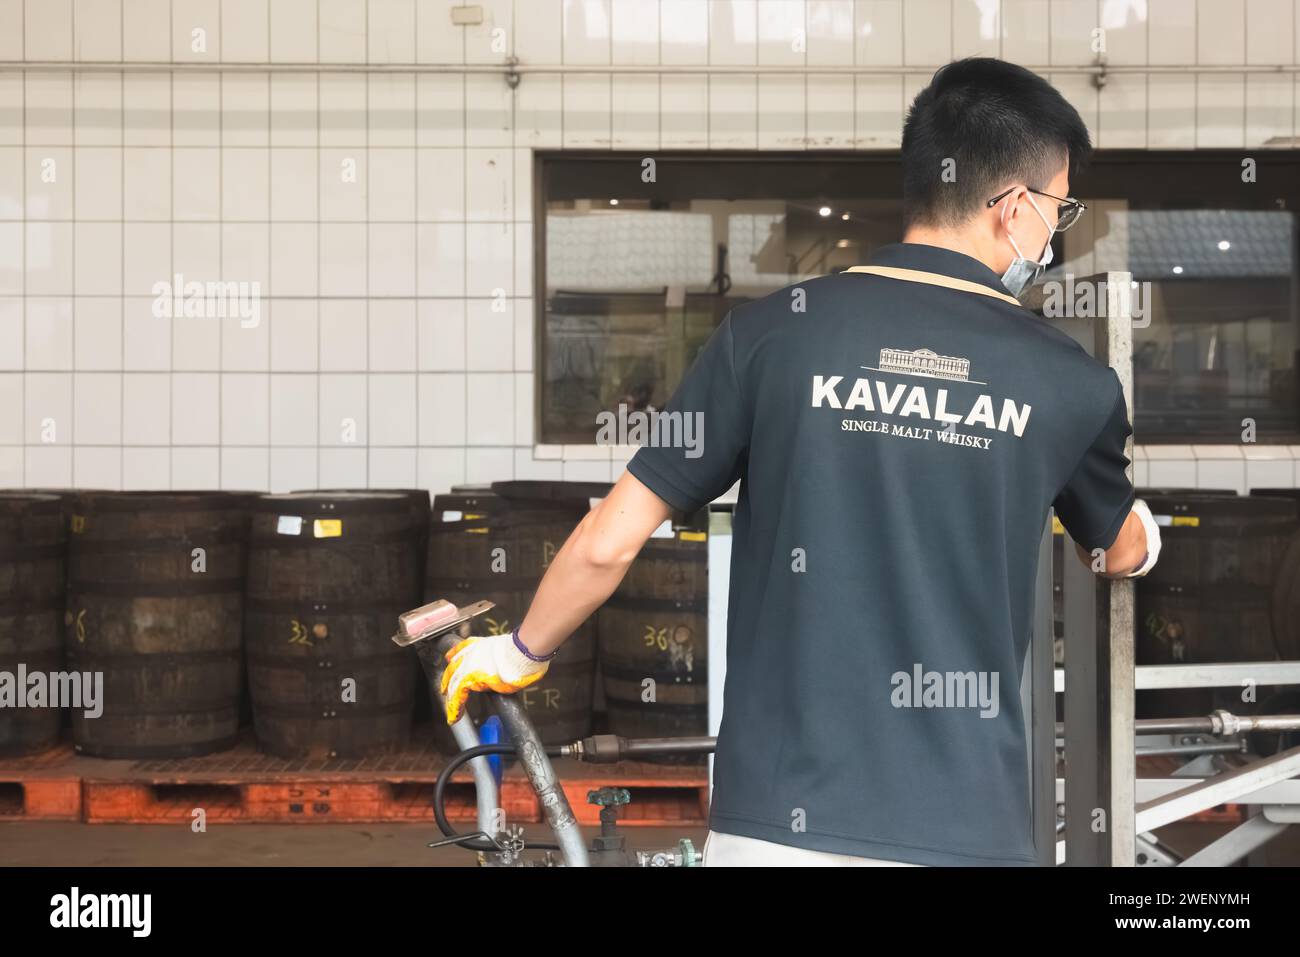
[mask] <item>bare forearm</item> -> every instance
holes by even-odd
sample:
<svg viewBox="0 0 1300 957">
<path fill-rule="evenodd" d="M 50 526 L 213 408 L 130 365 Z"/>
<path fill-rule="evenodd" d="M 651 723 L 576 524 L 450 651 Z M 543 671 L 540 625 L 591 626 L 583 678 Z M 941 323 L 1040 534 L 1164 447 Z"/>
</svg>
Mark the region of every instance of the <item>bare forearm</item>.
<svg viewBox="0 0 1300 957">
<path fill-rule="evenodd" d="M 566 541 L 548 568 L 519 631 L 519 637 L 534 655 L 545 655 L 553 651 L 603 604 L 616 589 L 647 538 L 670 514 L 670 508 L 626 472 L 610 494 L 588 513 Z"/>
<path fill-rule="evenodd" d="M 1105 560 L 1097 574 L 1107 578 L 1121 578 L 1140 566 L 1146 557 L 1146 535 L 1141 521 L 1135 513 L 1130 512 L 1115 541 L 1110 548 L 1105 550 Z M 1094 556 L 1082 547 L 1076 544 L 1076 550 L 1081 561 L 1090 568 L 1094 566 Z"/>
</svg>

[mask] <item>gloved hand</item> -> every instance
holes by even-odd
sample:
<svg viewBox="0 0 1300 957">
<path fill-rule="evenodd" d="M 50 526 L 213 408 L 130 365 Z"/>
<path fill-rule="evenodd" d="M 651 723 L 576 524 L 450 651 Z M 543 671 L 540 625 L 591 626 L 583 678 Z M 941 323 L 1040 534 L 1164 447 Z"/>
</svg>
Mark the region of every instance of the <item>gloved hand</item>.
<svg viewBox="0 0 1300 957">
<path fill-rule="evenodd" d="M 1132 512 L 1138 515 L 1146 534 L 1146 546 L 1147 556 L 1145 561 L 1136 569 L 1128 573 L 1125 577 L 1132 578 L 1145 576 L 1157 562 L 1161 546 L 1160 530 L 1147 504 L 1143 499 L 1135 499 Z"/>
<path fill-rule="evenodd" d="M 539 681 L 548 671 L 550 655 L 540 661 L 531 659 L 516 647 L 514 634 L 469 637 L 457 644 L 445 655 L 449 663 L 442 676 L 441 691 L 447 697 L 446 718 L 449 725 L 457 722 L 470 692 L 489 690 L 505 694 L 513 693 Z"/>
</svg>

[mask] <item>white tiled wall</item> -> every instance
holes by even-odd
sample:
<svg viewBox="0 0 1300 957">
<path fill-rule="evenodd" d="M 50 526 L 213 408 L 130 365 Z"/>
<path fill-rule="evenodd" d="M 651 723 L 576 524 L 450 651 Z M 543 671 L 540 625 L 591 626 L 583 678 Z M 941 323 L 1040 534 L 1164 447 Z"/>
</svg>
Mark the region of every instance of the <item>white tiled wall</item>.
<svg viewBox="0 0 1300 957">
<path fill-rule="evenodd" d="M 1296 73 L 1234 73 L 1231 67 L 1295 65 L 1300 47 L 1300 1 L 1286 0 L 486 0 L 480 26 L 451 26 L 451 0 L 0 0 L 0 121 L 0 484 L 165 487 L 427 486 L 507 478 L 616 479 L 628 450 L 534 445 L 531 151 L 536 148 L 896 148 L 905 107 L 933 67 L 959 55 L 996 54 L 1041 69 L 1078 105 L 1101 147 L 1290 146 L 1297 131 Z M 1142 449 L 1137 480 L 1152 484 L 1296 484 L 1294 448 L 1195 448 Z M 155 319 L 152 286 L 178 272 L 189 278 L 261 283 L 261 323 L 244 329 L 236 319 Z M 1097 27 L 1103 27 L 1108 63 L 1176 70 L 1112 76 L 1100 92 L 1089 77 L 1059 70 L 1093 62 Z M 60 70 L 60 64 L 97 62 L 251 64 L 242 70 Z M 556 69 L 524 76 L 517 89 L 475 68 L 511 57 Z M 663 64 L 671 73 L 585 73 L 590 67 Z M 713 64 L 753 69 L 709 75 L 682 71 Z M 411 64 L 450 64 L 446 72 L 400 71 Z M 398 64 L 398 70 L 338 70 L 343 65 Z M 772 68 L 814 67 L 802 75 Z"/>
</svg>

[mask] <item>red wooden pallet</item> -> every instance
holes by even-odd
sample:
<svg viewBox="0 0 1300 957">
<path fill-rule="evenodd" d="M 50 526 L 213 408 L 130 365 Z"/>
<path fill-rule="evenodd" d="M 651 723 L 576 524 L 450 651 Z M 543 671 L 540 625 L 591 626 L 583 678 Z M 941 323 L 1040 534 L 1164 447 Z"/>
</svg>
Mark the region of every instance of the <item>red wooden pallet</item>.
<svg viewBox="0 0 1300 957">
<path fill-rule="evenodd" d="M 70 745 L 62 745 L 36 755 L 25 757 L 0 759 L 0 821 L 35 820 L 58 821 L 78 821 L 82 814 L 82 788 L 80 772 L 76 766 L 76 757 Z"/>
</svg>

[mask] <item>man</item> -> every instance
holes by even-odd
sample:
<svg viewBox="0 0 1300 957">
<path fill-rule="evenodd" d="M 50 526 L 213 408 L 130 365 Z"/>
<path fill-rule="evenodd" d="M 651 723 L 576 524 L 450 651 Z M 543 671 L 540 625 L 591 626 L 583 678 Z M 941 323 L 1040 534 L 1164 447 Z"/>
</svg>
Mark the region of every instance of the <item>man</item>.
<svg viewBox="0 0 1300 957">
<path fill-rule="evenodd" d="M 1085 206 L 1069 198 L 1069 179 L 1091 149 L 1081 117 L 1047 82 L 1018 66 L 977 58 L 943 67 L 911 107 L 903 135 L 905 241 L 879 250 L 870 265 L 802 283 L 732 310 L 701 352 L 667 409 L 702 416 L 703 449 L 641 448 L 610 495 L 586 516 L 552 563 L 516 634 L 469 639 L 449 657 L 450 718 L 471 690 L 513 691 L 541 678 L 549 654 L 611 595 L 648 536 L 674 509 L 697 509 L 741 480 L 734 522 L 724 715 L 718 740 L 706 864 L 1028 865 L 1034 863 L 1020 680 L 1031 624 L 1038 545 L 1049 507 L 1053 507 L 1086 560 L 1111 577 L 1146 573 L 1158 554 L 1159 534 L 1126 475 L 1125 440 L 1131 432 L 1119 379 L 1065 335 L 1021 308 L 1015 298 L 1050 260 L 1052 234 L 1075 222 Z"/>
</svg>

